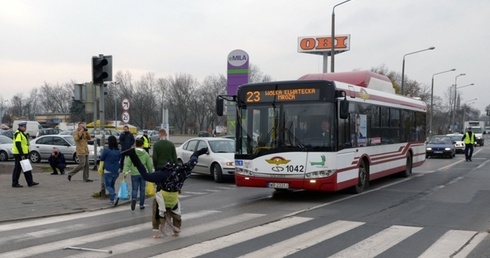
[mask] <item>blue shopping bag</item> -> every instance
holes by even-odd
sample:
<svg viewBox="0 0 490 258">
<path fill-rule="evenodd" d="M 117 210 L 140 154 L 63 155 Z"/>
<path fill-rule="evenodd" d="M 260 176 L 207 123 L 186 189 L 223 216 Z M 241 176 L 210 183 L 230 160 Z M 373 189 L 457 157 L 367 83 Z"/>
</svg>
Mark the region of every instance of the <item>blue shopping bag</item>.
<svg viewBox="0 0 490 258">
<path fill-rule="evenodd" d="M 128 185 L 124 177 L 120 183 L 118 194 L 118 198 L 122 200 L 129 200 L 129 190 Z"/>
</svg>

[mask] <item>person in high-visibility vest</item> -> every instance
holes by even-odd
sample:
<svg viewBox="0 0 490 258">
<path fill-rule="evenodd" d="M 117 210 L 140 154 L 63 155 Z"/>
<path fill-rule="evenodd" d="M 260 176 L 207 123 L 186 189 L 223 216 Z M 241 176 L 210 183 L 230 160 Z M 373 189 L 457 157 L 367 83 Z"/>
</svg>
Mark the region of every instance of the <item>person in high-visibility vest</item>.
<svg viewBox="0 0 490 258">
<path fill-rule="evenodd" d="M 473 152 L 473 147 L 475 143 L 475 135 L 472 131 L 472 129 L 473 128 L 469 127 L 467 128 L 467 132 L 463 135 L 462 140 L 465 144 L 465 155 L 466 161 L 473 161 L 471 160 Z"/>
<path fill-rule="evenodd" d="M 20 162 L 28 158 L 29 148 L 29 142 L 27 137 L 24 133 L 26 129 L 27 122 L 21 122 L 18 124 L 18 128 L 14 134 L 12 150 L 15 159 L 15 163 L 12 178 L 12 187 L 16 188 L 20 188 L 24 186 L 19 184 L 19 180 L 22 169 Z M 29 187 L 31 187 L 40 184 L 33 181 L 32 171 L 24 171 L 24 176 L 26 180 Z"/>
<path fill-rule="evenodd" d="M 143 142 L 143 149 L 148 153 L 149 153 L 150 145 L 150 140 L 148 136 L 148 132 L 149 131 L 145 130 L 144 129 L 142 138 Z"/>
</svg>

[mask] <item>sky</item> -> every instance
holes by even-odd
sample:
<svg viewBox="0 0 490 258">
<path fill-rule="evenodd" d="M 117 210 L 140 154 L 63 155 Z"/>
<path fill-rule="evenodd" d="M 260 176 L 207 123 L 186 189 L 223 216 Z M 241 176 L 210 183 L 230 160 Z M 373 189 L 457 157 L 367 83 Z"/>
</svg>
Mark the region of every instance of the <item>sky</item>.
<svg viewBox="0 0 490 258">
<path fill-rule="evenodd" d="M 275 80 L 294 80 L 306 74 L 322 72 L 322 57 L 317 55 L 298 53 L 298 37 L 331 35 L 332 7 L 343 0 L 311 0 L 307 1 L 277 0 L 182 0 L 178 1 L 158 0 L 135 1 L 121 0 L 86 0 L 82 1 L 66 0 L 18 0 L 12 1 L 0 0 L 0 99 L 7 100 L 19 92 L 27 96 L 30 90 L 48 84 L 91 81 L 91 57 L 101 54 L 113 55 L 113 71 L 130 72 L 135 80 L 148 73 L 162 78 L 180 73 L 190 74 L 200 81 L 209 75 L 226 74 L 228 53 L 237 48 L 247 52 L 251 62 Z M 462 103 L 470 101 L 469 105 L 483 112 L 490 103 L 490 92 L 487 85 L 490 80 L 490 53 L 487 48 L 490 41 L 490 0 L 352 0 L 335 8 L 335 34 L 351 34 L 350 50 L 335 56 L 335 71 L 367 70 L 382 66 L 401 73 L 404 55 L 433 46 L 434 50 L 405 56 L 405 75 L 411 79 L 430 86 L 433 74 L 455 68 L 456 72 L 450 72 L 434 76 L 434 95 L 444 98 L 448 88 L 456 82 L 456 76 L 463 73 L 467 75 L 457 77 L 457 86 L 474 85 L 460 89 Z"/>
</svg>

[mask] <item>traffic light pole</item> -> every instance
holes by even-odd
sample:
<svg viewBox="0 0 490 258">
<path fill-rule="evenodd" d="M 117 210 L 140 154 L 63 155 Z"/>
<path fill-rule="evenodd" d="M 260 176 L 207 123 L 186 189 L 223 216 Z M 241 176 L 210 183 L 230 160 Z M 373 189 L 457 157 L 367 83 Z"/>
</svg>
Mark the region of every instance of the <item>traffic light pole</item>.
<svg viewBox="0 0 490 258">
<path fill-rule="evenodd" d="M 101 83 L 97 86 L 99 86 L 100 92 L 99 97 L 100 95 L 99 104 L 100 124 L 100 129 L 101 135 L 100 146 L 102 146 L 102 151 L 105 147 L 105 119 L 104 108 L 105 104 L 104 99 L 104 85 L 105 84 Z M 100 196 L 105 199 L 106 193 L 105 184 L 104 173 L 101 176 L 101 185 Z"/>
</svg>

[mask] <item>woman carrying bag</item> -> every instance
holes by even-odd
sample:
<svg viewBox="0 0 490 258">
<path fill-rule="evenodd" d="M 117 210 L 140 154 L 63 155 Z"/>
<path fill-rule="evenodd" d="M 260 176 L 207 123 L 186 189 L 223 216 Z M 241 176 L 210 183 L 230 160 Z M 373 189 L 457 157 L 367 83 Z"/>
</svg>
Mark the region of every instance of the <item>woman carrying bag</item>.
<svg viewBox="0 0 490 258">
<path fill-rule="evenodd" d="M 117 179 L 119 175 L 119 163 L 121 156 L 121 151 L 119 150 L 116 137 L 111 135 L 108 139 L 108 148 L 104 148 L 101 157 L 101 163 L 99 167 L 99 174 L 103 169 L 105 187 L 109 193 L 109 204 L 117 206 L 119 198 L 116 198 L 115 185 Z"/>
</svg>

